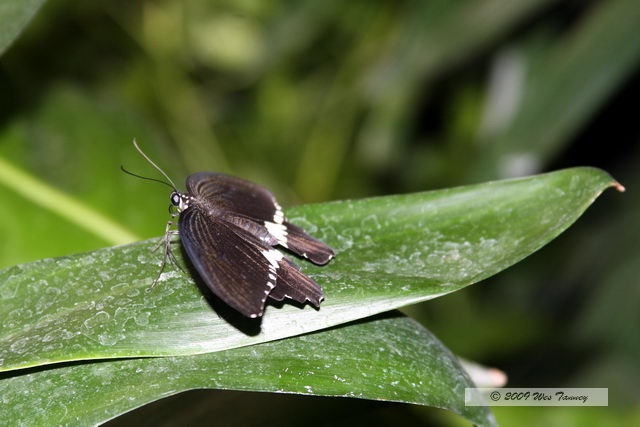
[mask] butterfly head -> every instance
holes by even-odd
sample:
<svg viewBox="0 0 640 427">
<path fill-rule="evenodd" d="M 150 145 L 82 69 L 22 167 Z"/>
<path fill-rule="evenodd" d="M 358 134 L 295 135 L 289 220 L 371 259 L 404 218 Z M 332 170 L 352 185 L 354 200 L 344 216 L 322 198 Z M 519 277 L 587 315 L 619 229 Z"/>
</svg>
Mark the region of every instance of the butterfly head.
<svg viewBox="0 0 640 427">
<path fill-rule="evenodd" d="M 175 206 L 178 212 L 179 213 L 188 208 L 192 198 L 186 194 L 175 191 L 173 191 L 170 196 L 171 205 Z"/>
</svg>

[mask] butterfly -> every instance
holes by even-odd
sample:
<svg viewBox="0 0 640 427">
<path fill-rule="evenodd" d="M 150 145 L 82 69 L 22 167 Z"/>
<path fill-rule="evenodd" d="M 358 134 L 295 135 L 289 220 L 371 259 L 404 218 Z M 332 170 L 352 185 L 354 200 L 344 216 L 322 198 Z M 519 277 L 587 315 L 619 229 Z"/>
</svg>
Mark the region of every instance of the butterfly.
<svg viewBox="0 0 640 427">
<path fill-rule="evenodd" d="M 178 217 L 178 231 L 172 230 L 173 221 L 168 222 L 165 237 L 165 262 L 168 256 L 175 261 L 170 247 L 170 237 L 177 233 L 189 259 L 204 282 L 213 293 L 227 304 L 245 316 L 255 318 L 262 316 L 267 298 L 281 301 L 288 298 L 303 304 L 308 301 L 318 309 L 324 296 L 321 286 L 300 271 L 299 267 L 275 247 L 279 246 L 318 265 L 326 265 L 335 255 L 334 250 L 319 240 L 309 235 L 300 227 L 288 221 L 273 194 L 267 189 L 247 180 L 221 173 L 199 172 L 188 176 L 186 183 L 187 192 L 180 192 L 173 182 L 140 148 L 134 139 L 134 145 L 138 152 L 167 179 L 170 183 L 137 175 L 122 168 L 125 172 L 138 177 L 164 183 L 172 187 L 170 211 L 173 217 Z"/>
</svg>

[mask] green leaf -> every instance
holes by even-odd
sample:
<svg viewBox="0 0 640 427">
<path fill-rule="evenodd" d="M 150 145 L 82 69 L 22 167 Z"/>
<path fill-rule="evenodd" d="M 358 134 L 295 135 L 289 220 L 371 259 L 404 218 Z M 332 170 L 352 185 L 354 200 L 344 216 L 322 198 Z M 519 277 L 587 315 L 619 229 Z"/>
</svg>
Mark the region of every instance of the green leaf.
<svg viewBox="0 0 640 427">
<path fill-rule="evenodd" d="M 17 37 L 42 5 L 45 0 L 3 0 L 0 4 L 0 56 Z"/>
<path fill-rule="evenodd" d="M 572 224 L 604 189 L 617 183 L 605 172 L 592 168 L 575 168 L 522 179 L 501 181 L 431 192 L 301 206 L 287 210 L 289 218 L 335 248 L 338 256 L 328 266 L 320 267 L 299 261 L 304 271 L 324 286 L 326 298 L 319 310 L 287 304 L 269 307 L 260 324 L 221 307 L 214 311 L 193 281 L 179 270 L 164 272 L 155 288 L 149 287 L 158 272 L 163 255 L 151 251 L 156 242 L 150 241 L 12 267 L 0 272 L 0 316 L 3 326 L 0 336 L 0 370 L 9 370 L 66 361 L 99 358 L 182 355 L 212 352 L 279 339 L 329 327 L 447 294 L 497 273 L 537 250 Z"/>
<path fill-rule="evenodd" d="M 455 357 L 430 333 L 416 322 L 405 317 L 390 317 L 270 343 L 202 355 L 165 358 L 135 359 L 65 366 L 0 380 L 0 394 L 3 403 L 0 407 L 0 418 L 5 424 L 14 425 L 22 423 L 33 425 L 47 424 L 54 420 L 61 424 L 91 425 L 103 422 L 146 403 L 186 390 L 201 388 L 231 389 L 364 398 L 413 403 L 448 409 L 479 425 L 494 425 L 495 421 L 487 408 L 464 406 L 464 388 L 474 386 Z"/>
</svg>

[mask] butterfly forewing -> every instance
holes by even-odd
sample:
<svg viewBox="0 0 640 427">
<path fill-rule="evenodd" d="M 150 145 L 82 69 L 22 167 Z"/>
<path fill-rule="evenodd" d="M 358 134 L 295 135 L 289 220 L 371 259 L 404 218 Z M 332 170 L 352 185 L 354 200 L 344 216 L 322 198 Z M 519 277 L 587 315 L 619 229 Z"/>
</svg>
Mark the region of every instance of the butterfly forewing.
<svg viewBox="0 0 640 427">
<path fill-rule="evenodd" d="M 181 213 L 179 220 L 179 231 L 183 245 L 192 263 L 208 287 L 221 299 L 244 315 L 250 317 L 256 317 L 262 315 L 266 298 L 276 283 L 273 266 L 263 252 L 277 250 L 270 248 L 261 247 L 257 241 L 250 239 L 250 235 L 246 235 L 238 228 L 221 220 L 217 220 L 198 207 L 192 206 Z"/>
<path fill-rule="evenodd" d="M 189 193 L 203 203 L 208 204 L 216 209 L 261 221 L 268 221 L 272 222 L 281 215 L 281 210 L 272 193 L 268 190 L 251 182 L 225 174 L 208 172 L 200 172 L 190 175 L 187 179 L 187 188 Z"/>
<path fill-rule="evenodd" d="M 248 218 L 262 225 L 276 238 L 278 243 L 298 255 L 306 258 L 316 264 L 323 265 L 333 258 L 335 254 L 333 250 L 322 242 L 310 236 L 301 228 L 287 221 L 280 206 L 270 191 L 254 183 L 235 177 L 220 173 L 202 172 L 189 176 L 187 180 L 187 187 L 191 195 L 202 201 L 217 210 L 222 210 L 229 214 Z"/>
</svg>

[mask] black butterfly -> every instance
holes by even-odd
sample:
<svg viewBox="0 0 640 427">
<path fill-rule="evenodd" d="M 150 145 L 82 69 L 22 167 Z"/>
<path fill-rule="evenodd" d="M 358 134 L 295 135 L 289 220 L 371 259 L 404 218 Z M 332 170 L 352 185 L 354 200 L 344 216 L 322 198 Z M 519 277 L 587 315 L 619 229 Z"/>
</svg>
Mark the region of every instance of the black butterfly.
<svg viewBox="0 0 640 427">
<path fill-rule="evenodd" d="M 322 289 L 317 283 L 299 271 L 296 265 L 274 247 L 279 245 L 319 265 L 323 265 L 330 261 L 335 254 L 331 248 L 308 234 L 301 228 L 287 221 L 280 206 L 270 191 L 254 183 L 222 173 L 201 172 L 190 175 L 186 180 L 187 192 L 180 192 L 166 174 L 146 156 L 134 140 L 134 145 L 141 155 L 165 176 L 174 190 L 170 195 L 172 216 L 178 216 L 178 232 L 183 246 L 191 262 L 208 287 L 220 298 L 243 315 L 253 318 L 262 316 L 267 296 L 278 301 L 289 298 L 301 303 L 308 301 L 318 308 L 324 297 Z M 169 230 L 170 222 L 165 237 L 167 256 L 172 256 L 170 249 L 170 235 L 176 232 Z"/>
</svg>

